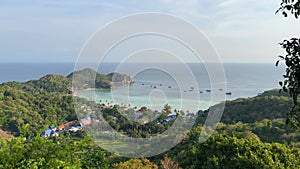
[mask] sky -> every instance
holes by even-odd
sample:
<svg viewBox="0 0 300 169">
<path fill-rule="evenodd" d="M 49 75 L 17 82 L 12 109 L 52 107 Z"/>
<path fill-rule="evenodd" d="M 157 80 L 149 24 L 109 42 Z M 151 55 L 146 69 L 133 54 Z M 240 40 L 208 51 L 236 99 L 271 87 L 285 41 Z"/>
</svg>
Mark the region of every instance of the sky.
<svg viewBox="0 0 300 169">
<path fill-rule="evenodd" d="M 214 47 L 218 54 L 221 62 L 248 62 L 273 63 L 277 60 L 277 56 L 284 53 L 278 43 L 287 38 L 296 37 L 300 36 L 300 22 L 292 17 L 285 18 L 279 14 L 275 15 L 275 12 L 278 8 L 281 0 L 208 0 L 150 0 L 152 1 L 130 0 L 126 1 L 122 0 L 45 0 L 41 1 L 35 0 L 24 0 L 22 1 L 12 0 L 0 2 L 0 18 L 1 22 L 0 31 L 0 56 L 1 62 L 74 62 L 76 61 L 80 51 L 86 42 L 95 32 L 108 23 L 125 16 L 146 12 L 156 12 L 168 14 L 181 18 L 192 24 L 200 30 L 208 39 Z M 114 53 L 122 58 L 122 53 Z"/>
</svg>

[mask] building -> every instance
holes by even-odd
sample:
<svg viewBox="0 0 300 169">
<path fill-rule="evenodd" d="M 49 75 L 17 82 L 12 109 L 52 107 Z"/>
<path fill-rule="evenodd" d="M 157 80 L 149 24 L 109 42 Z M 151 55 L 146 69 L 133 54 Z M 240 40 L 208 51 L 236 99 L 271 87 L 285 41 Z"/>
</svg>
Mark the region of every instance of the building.
<svg viewBox="0 0 300 169">
<path fill-rule="evenodd" d="M 47 138 L 50 137 L 58 136 L 59 135 L 56 131 L 57 128 L 54 126 L 50 126 L 48 129 L 43 132 L 42 132 L 40 136 L 43 137 Z"/>
<path fill-rule="evenodd" d="M 82 126 L 78 126 L 74 127 L 74 126 L 70 129 L 69 130 L 69 131 L 76 132 L 79 130 L 82 130 Z"/>
<path fill-rule="evenodd" d="M 80 120 L 81 127 L 82 126 L 90 125 L 92 122 L 90 116 L 86 115 L 88 116 L 86 116 Z"/>
<path fill-rule="evenodd" d="M 66 123 L 65 123 L 59 126 L 58 125 L 58 129 L 59 131 L 63 130 L 67 130 L 71 128 L 72 126 L 73 124 L 74 126 L 75 121 L 71 121 Z"/>
<path fill-rule="evenodd" d="M 176 114 L 172 114 L 167 117 L 165 119 L 163 123 L 164 125 L 171 121 L 176 119 L 177 117 L 177 115 Z"/>
</svg>

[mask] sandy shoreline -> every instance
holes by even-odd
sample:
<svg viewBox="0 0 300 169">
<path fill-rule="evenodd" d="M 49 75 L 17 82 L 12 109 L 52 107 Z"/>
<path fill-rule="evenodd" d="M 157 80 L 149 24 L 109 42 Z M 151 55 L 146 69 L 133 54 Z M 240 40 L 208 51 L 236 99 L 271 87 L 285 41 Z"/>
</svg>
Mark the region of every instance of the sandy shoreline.
<svg viewBox="0 0 300 169">
<path fill-rule="evenodd" d="M 72 91 L 73 95 L 73 96 L 77 96 L 79 93 L 87 91 L 91 91 L 100 90 L 105 90 L 101 88 L 85 88 L 87 89 L 75 90 L 77 91 Z"/>
</svg>

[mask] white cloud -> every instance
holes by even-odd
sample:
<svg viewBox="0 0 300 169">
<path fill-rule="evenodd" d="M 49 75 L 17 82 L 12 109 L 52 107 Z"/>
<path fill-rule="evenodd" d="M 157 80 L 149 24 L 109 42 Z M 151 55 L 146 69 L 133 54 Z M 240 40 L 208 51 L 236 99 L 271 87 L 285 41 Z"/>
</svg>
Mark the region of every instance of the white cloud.
<svg viewBox="0 0 300 169">
<path fill-rule="evenodd" d="M 192 0 L 188 1 L 174 0 L 173 3 L 166 7 L 167 11 L 175 15 L 178 15 L 193 23 L 211 38 L 223 60 L 229 62 L 234 61 L 273 62 L 275 57 L 281 49 L 277 44 L 285 37 L 290 37 L 298 34 L 300 27 L 300 23 L 292 18 L 285 19 L 280 15 L 275 15 L 275 12 L 279 6 L 280 1 L 260 0 L 222 0 L 210 1 L 198 0 L 200 1 Z M 241 59 L 242 56 L 248 59 Z"/>
<path fill-rule="evenodd" d="M 22 2 L 12 1 L 3 2 L 0 7 L 0 17 L 1 21 L 0 34 L 1 37 L 7 37 L 9 41 L 4 38 L 0 39 L 0 44 L 4 44 L 11 54 L 20 49 L 24 50 L 24 46 L 33 46 L 37 45 L 45 48 L 70 49 L 80 48 L 86 39 L 101 26 L 115 19 L 138 12 L 162 12 L 171 14 L 185 19 L 195 25 L 205 33 L 215 43 L 218 50 L 224 61 L 244 61 L 237 56 L 246 55 L 250 60 L 257 61 L 267 61 L 272 62 L 274 57 L 280 48 L 277 44 L 283 38 L 299 35 L 300 23 L 292 18 L 283 18 L 280 14 L 276 15 L 274 14 L 279 5 L 280 1 L 262 0 L 217 0 L 213 1 L 203 0 L 184 0 L 128 1 L 118 0 L 114 1 L 104 0 L 100 1 L 96 0 L 88 0 L 84 1 L 78 0 L 71 1 L 49 0 L 38 2 L 34 0 L 29 0 Z M 42 44 L 37 41 L 26 42 L 31 38 L 41 39 L 46 43 Z M 25 48 L 30 53 L 34 48 Z M 235 48 L 241 50 L 231 50 L 233 44 Z M 78 54 L 74 52 L 74 58 Z M 62 50 L 71 52 L 73 50 Z"/>
</svg>

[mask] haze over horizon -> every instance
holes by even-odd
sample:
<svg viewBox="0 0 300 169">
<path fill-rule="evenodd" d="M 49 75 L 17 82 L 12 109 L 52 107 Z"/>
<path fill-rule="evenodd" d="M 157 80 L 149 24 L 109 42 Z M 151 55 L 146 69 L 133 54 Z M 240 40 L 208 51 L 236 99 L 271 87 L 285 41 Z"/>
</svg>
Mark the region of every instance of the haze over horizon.
<svg viewBox="0 0 300 169">
<path fill-rule="evenodd" d="M 113 2 L 106 0 L 99 1 L 93 0 L 81 1 L 77 0 L 71 1 L 46 0 L 44 1 L 29 0 L 19 1 L 13 0 L 9 1 L 1 2 L 0 11 L 0 17 L 2 22 L 0 30 L 0 40 L 1 48 L 0 52 L 1 62 L 75 62 L 81 49 L 90 36 L 106 24 L 112 21 L 125 16 L 145 12 L 159 12 L 177 16 L 189 22 L 198 28 L 211 42 L 214 46 L 220 57 L 221 62 L 230 63 L 234 62 L 257 63 L 273 63 L 277 60 L 276 56 L 283 53 L 282 48 L 277 44 L 284 39 L 294 37 L 299 31 L 300 23 L 292 17 L 285 18 L 279 14 L 275 15 L 275 11 L 279 8 L 280 0 L 275 1 L 263 0 L 259 1 L 249 0 L 219 0 L 215 1 L 193 0 L 186 1 L 174 0 L 136 1 L 137 0 L 127 2 L 119 0 Z M 122 53 L 115 53 L 121 57 Z"/>
</svg>

